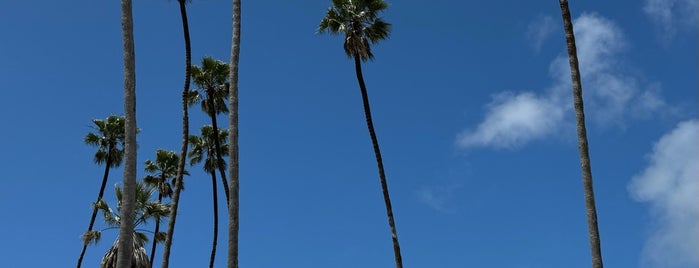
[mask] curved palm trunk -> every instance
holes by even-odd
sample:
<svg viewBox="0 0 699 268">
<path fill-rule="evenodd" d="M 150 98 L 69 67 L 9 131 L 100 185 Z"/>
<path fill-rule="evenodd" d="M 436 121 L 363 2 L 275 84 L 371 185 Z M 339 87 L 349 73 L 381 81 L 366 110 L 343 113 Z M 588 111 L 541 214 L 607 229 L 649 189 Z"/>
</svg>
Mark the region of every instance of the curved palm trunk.
<svg viewBox="0 0 699 268">
<path fill-rule="evenodd" d="M 213 236 L 212 247 L 210 257 L 209 267 L 212 268 L 214 267 L 214 264 L 217 246 L 218 230 L 218 204 L 217 199 L 218 201 L 217 192 L 216 172 L 214 169 L 211 173 L 212 185 L 213 209 Z"/>
<path fill-rule="evenodd" d="M 216 165 L 219 172 L 221 176 L 222 184 L 224 188 L 227 204 L 230 197 L 229 190 L 229 186 L 226 178 L 224 165 L 220 165 L 223 158 L 222 155 L 220 142 L 219 135 L 219 131 L 217 123 L 217 118 L 215 114 L 214 107 L 214 89 L 208 89 L 207 92 L 209 104 L 209 112 L 212 123 L 212 127 L 214 135 L 215 135 L 214 142 L 216 157 L 217 161 Z"/>
<path fill-rule="evenodd" d="M 559 0 L 564 24 L 571 75 L 577 130 L 579 155 L 581 166 L 588 226 L 592 264 L 593 268 L 603 268 L 601 252 L 601 246 L 598 228 L 596 208 L 594 196 L 590 160 L 585 122 L 584 107 L 582 93 L 582 88 L 575 41 L 573 26 L 567 0 Z"/>
<path fill-rule="evenodd" d="M 157 241 L 156 238 L 160 230 L 160 218 L 157 218 L 155 224 L 153 238 L 150 257 L 149 267 L 153 267 L 154 258 L 157 245 Z M 158 198 L 158 203 L 162 204 L 162 201 L 163 197 L 162 192 L 159 191 Z M 162 175 L 161 180 L 162 180 L 166 179 Z"/>
<path fill-rule="evenodd" d="M 96 203 L 102 200 L 107 181 L 108 181 L 109 172 L 111 164 L 111 158 L 108 154 L 105 165 L 105 169 L 104 174 L 99 193 L 97 198 Z M 88 228 L 88 232 L 92 231 L 98 210 L 96 206 L 93 206 L 93 211 Z M 77 268 L 80 268 L 88 245 L 90 243 L 84 242 L 83 247 L 77 263 Z M 110 148 L 108 148 L 108 152 L 111 152 L 113 150 L 110 145 Z"/>
<path fill-rule="evenodd" d="M 168 228 L 165 243 L 163 249 L 163 257 L 161 267 L 166 268 L 169 266 L 169 259 L 174 232 L 181 191 L 183 187 L 183 179 L 185 168 L 188 144 L 189 130 L 188 103 L 188 93 L 190 84 L 191 70 L 191 50 L 188 23 L 185 0 L 178 0 L 180 8 L 185 46 L 185 80 L 182 95 L 183 122 L 182 135 L 182 143 L 179 162 L 175 181 L 175 188 L 173 192 L 171 204 L 171 212 L 169 217 Z"/>
<path fill-rule="evenodd" d="M 229 111 L 229 169 L 231 182 L 230 185 L 230 196 L 228 199 L 229 218 L 228 235 L 228 268 L 238 268 L 238 244 L 239 222 L 239 160 L 238 131 L 238 75 L 240 44 L 241 16 L 241 0 L 233 0 L 232 31 L 232 42 L 230 64 Z"/>
<path fill-rule="evenodd" d="M 135 212 L 135 203 L 137 155 L 136 154 L 136 128 L 135 61 L 132 8 L 132 0 L 121 0 L 124 61 L 124 101 L 125 123 L 125 151 L 123 193 L 123 199 L 121 209 L 121 219 L 119 247 L 121 249 L 118 253 L 117 258 L 117 268 L 130 268 L 133 255 L 133 239 Z"/>
<path fill-rule="evenodd" d="M 364 109 L 368 130 L 370 134 L 376 158 L 385 205 L 390 229 L 392 237 L 396 266 L 398 268 L 402 268 L 402 260 L 398 238 L 395 224 L 389 192 L 382 159 L 378 141 L 373 124 L 367 90 L 364 81 L 361 68 L 361 62 L 359 56 L 355 55 L 354 57 L 356 73 L 362 96 Z"/>
</svg>

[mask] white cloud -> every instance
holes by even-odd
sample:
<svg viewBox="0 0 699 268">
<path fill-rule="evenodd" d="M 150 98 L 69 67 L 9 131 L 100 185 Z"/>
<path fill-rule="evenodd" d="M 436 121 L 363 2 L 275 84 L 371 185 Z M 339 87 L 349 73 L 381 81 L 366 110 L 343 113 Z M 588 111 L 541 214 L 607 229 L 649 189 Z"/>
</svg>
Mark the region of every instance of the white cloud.
<svg viewBox="0 0 699 268">
<path fill-rule="evenodd" d="M 646 0 L 643 9 L 646 14 L 656 25 L 664 41 L 670 41 L 679 32 L 684 29 L 688 29 L 696 26 L 697 20 L 697 12 L 698 2 L 695 0 Z"/>
<path fill-rule="evenodd" d="M 535 19 L 528 25 L 526 33 L 527 38 L 531 43 L 532 47 L 537 51 L 539 51 L 544 43 L 555 31 L 559 27 L 563 27 L 558 25 L 555 20 L 550 16 L 539 16 Z"/>
<path fill-rule="evenodd" d="M 587 115 L 592 122 L 605 125 L 622 125 L 624 119 L 628 116 L 634 117 L 664 108 L 664 100 L 658 95 L 659 89 L 652 92 L 644 92 L 638 89 L 637 79 L 625 73 L 618 56 L 626 47 L 626 41 L 621 30 L 612 22 L 596 14 L 583 14 L 574 21 L 574 26 Z M 457 145 L 462 148 L 482 147 L 511 148 L 558 133 L 567 125 L 561 122 L 573 122 L 570 70 L 567 53 L 563 53 L 552 61 L 549 70 L 552 80 L 552 86 L 541 94 L 531 92 L 495 94 L 493 101 L 488 105 L 485 119 L 474 129 L 468 129 L 457 136 Z"/>
<path fill-rule="evenodd" d="M 632 179 L 628 187 L 629 191 L 633 198 L 639 201 L 650 203 L 654 222 L 653 231 L 647 239 L 644 248 L 642 262 L 648 267 L 697 267 L 699 261 L 699 122 L 695 120 L 690 120 L 681 123 L 673 130 L 661 138 L 654 146 L 653 151 L 649 157 L 650 163 L 643 172 Z"/>
<path fill-rule="evenodd" d="M 457 141 L 459 146 L 464 147 L 469 147 L 481 145 L 489 145 L 499 148 L 512 148 L 535 139 L 540 138 L 549 134 L 553 131 L 563 118 L 563 109 L 550 99 L 538 97 L 532 93 L 528 92 L 515 95 L 509 92 L 496 95 L 493 102 L 489 104 L 488 115 L 484 122 L 479 125 L 475 131 L 468 131 L 461 134 Z"/>
</svg>

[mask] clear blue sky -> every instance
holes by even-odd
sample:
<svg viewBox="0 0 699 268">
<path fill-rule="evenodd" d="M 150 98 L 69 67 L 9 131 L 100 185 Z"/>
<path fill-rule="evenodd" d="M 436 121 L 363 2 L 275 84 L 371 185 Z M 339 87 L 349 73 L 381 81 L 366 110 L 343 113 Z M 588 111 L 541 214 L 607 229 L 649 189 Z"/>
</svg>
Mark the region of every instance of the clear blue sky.
<svg viewBox="0 0 699 268">
<path fill-rule="evenodd" d="M 375 60 L 363 66 L 383 153 L 406 267 L 589 267 L 589 250 L 563 31 L 558 1 L 393 1 L 383 18 L 394 24 L 390 39 L 374 47 Z M 240 73 L 240 123 L 241 195 L 240 264 L 246 268 L 307 267 L 393 267 L 393 256 L 374 158 L 366 128 L 352 62 L 344 55 L 341 38 L 314 33 L 330 1 L 244 1 Z M 647 0 L 639 1 L 572 1 L 571 8 L 575 21 L 588 116 L 588 128 L 604 260 L 608 267 L 696 267 L 699 263 L 699 159 L 697 111 L 697 2 L 693 0 Z M 91 163 L 95 149 L 81 142 L 94 120 L 123 112 L 122 57 L 119 1 L 4 1 L 0 10 L 0 79 L 5 101 L 0 107 L 3 177 L 0 186 L 1 231 L 0 258 L 4 267 L 70 267 L 75 264 L 104 169 Z M 134 1 L 139 147 L 139 176 L 143 176 L 143 161 L 153 158 L 157 148 L 180 149 L 180 99 L 184 60 L 180 18 L 176 0 Z M 207 264 L 211 237 L 210 183 L 199 165 L 186 180 L 170 267 L 203 267 Z M 227 61 L 230 53 L 231 1 L 196 0 L 188 6 L 194 64 L 206 55 Z M 86 251 L 85 267 L 95 267 L 118 232 L 105 230 L 102 241 Z M 223 206 L 217 265 L 225 265 L 226 219 Z M 122 169 L 112 170 L 105 197 L 113 204 L 113 185 L 121 180 Z M 208 121 L 197 108 L 191 120 L 193 134 Z"/>
</svg>

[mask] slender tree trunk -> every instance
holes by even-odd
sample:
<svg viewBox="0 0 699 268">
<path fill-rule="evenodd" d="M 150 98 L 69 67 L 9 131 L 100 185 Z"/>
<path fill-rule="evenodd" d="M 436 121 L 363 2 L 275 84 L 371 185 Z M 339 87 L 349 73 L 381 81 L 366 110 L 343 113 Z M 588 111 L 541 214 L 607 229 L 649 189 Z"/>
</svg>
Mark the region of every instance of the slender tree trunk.
<svg viewBox="0 0 699 268">
<path fill-rule="evenodd" d="M 215 113 L 214 104 L 214 89 L 207 89 L 208 100 L 209 102 L 208 108 L 212 124 L 212 128 L 215 136 L 214 141 L 215 151 L 217 161 L 216 165 L 217 169 L 220 173 L 223 187 L 225 192 L 227 207 L 229 204 L 230 195 L 229 192 L 229 185 L 228 185 L 225 173 L 225 165 L 222 164 L 223 159 L 222 155 L 220 142 L 219 135 L 219 129 L 217 123 L 217 117 Z"/>
<path fill-rule="evenodd" d="M 228 203 L 229 215 L 228 238 L 228 253 L 227 268 L 238 268 L 238 245 L 239 223 L 239 175 L 238 114 L 238 77 L 240 46 L 241 18 L 241 0 L 233 0 L 232 23 L 232 41 L 230 62 L 229 113 L 229 169 L 231 182 L 230 185 L 230 195 Z"/>
<path fill-rule="evenodd" d="M 137 162 L 136 129 L 136 95 L 135 58 L 132 11 L 132 0 L 121 0 L 124 62 L 124 95 L 125 129 L 125 153 L 123 187 L 123 196 L 121 209 L 119 251 L 117 257 L 117 268 L 130 268 L 133 255 L 133 241 L 135 210 L 136 172 Z"/>
<path fill-rule="evenodd" d="M 109 172 L 111 164 L 111 157 L 112 156 L 108 155 L 105 165 L 105 169 L 100 189 L 95 205 L 101 200 L 102 200 L 107 181 L 108 181 Z M 93 210 L 88 228 L 88 232 L 92 231 L 98 210 L 97 206 L 93 206 Z M 77 268 L 80 268 L 86 250 L 89 243 L 84 241 L 83 247 L 77 263 Z M 109 153 L 114 149 L 110 147 L 111 148 L 107 148 Z"/>
<path fill-rule="evenodd" d="M 177 216 L 177 212 L 181 191 L 183 187 L 183 178 L 185 171 L 189 132 L 188 101 L 188 95 L 190 83 L 191 69 L 191 50 L 187 14 L 185 0 L 178 0 L 180 8 L 185 46 L 185 80 L 182 95 L 183 124 L 182 133 L 182 143 L 177 171 L 175 181 L 175 190 L 174 188 L 171 204 L 171 212 L 169 217 L 168 228 L 163 253 L 163 257 L 161 267 L 166 268 L 169 266 L 169 259 Z"/>
<path fill-rule="evenodd" d="M 150 258 L 150 267 L 152 268 L 154 260 L 157 243 L 156 236 L 157 238 L 158 233 L 160 230 L 160 217 L 156 218 L 152 244 Z M 159 188 L 158 195 L 158 203 L 162 204 L 162 200 L 163 196 Z M 161 176 L 161 180 L 165 180 L 164 176 Z"/>
<path fill-rule="evenodd" d="M 361 62 L 359 56 L 355 55 L 354 57 L 356 73 L 362 96 L 364 110 L 368 129 L 372 142 L 377 162 L 381 186 L 387 214 L 390 229 L 392 237 L 396 266 L 398 268 L 402 268 L 402 260 L 396 227 L 394 219 L 390 197 L 381 154 L 378 141 L 373 124 L 367 90 L 364 81 L 361 68 Z"/>
<path fill-rule="evenodd" d="M 216 170 L 212 170 L 211 174 L 212 184 L 213 209 L 213 236 L 212 247 L 210 257 L 209 267 L 212 268 L 214 267 L 214 264 L 217 246 L 218 232 L 218 204 L 216 174 Z"/>
<path fill-rule="evenodd" d="M 567 0 L 559 0 L 564 26 L 571 73 L 574 107 L 576 115 L 576 120 L 578 141 L 578 145 L 584 191 L 585 202 L 591 253 L 592 268 L 603 268 L 601 252 L 601 247 L 594 194 L 590 160 L 586 130 L 581 80 L 577 55 L 577 52 L 572 22 Z"/>
</svg>

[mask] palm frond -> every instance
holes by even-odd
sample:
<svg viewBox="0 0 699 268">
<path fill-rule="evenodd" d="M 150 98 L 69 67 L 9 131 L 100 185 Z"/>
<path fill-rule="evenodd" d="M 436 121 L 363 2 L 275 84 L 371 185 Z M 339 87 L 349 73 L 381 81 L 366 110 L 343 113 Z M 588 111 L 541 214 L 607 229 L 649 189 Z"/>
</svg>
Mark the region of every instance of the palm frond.
<svg viewBox="0 0 699 268">
<path fill-rule="evenodd" d="M 86 231 L 81 237 L 85 245 L 92 243 L 95 244 L 100 241 L 101 237 L 101 231 L 95 230 L 91 230 L 93 231 Z"/>
</svg>

